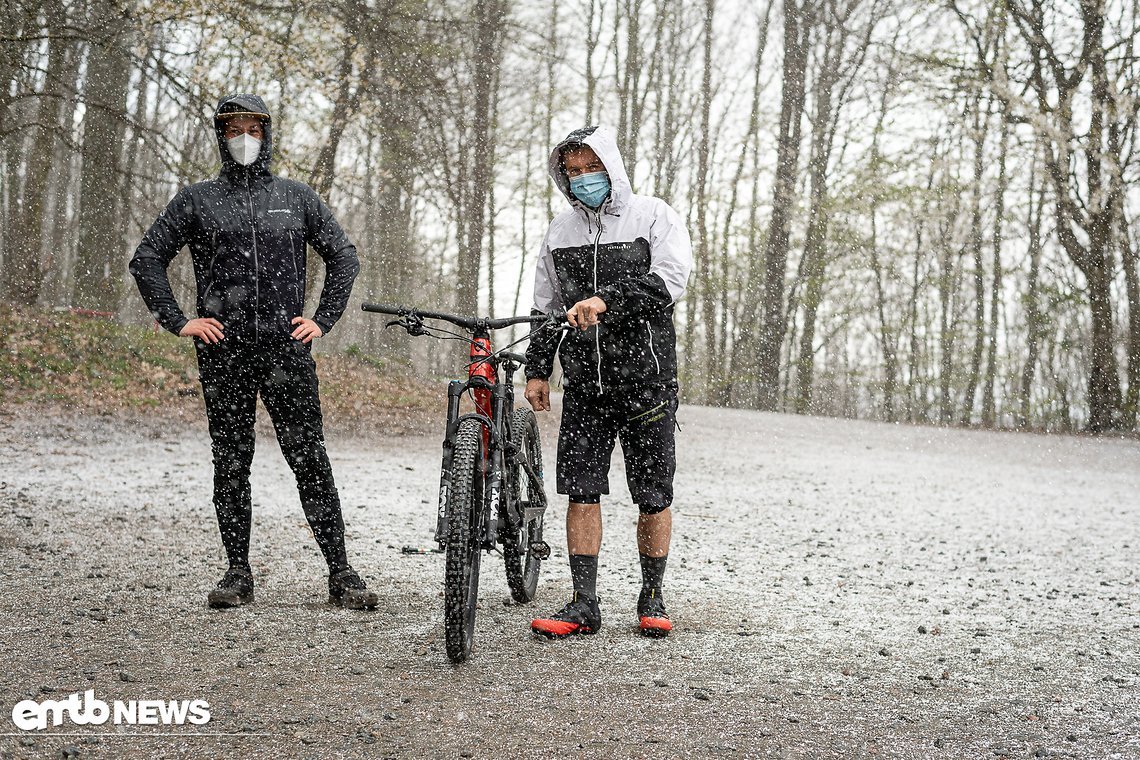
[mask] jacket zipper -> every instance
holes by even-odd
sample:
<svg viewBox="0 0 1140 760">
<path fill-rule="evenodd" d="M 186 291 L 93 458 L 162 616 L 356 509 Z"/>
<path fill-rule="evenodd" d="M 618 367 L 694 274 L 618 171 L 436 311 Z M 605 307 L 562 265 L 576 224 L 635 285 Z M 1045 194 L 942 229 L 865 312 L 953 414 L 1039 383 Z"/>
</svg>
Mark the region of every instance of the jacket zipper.
<svg viewBox="0 0 1140 760">
<path fill-rule="evenodd" d="M 658 374 L 662 373 L 659 361 L 654 349 L 653 338 L 653 334 L 649 322 L 645 322 L 649 340 L 649 347 L 651 355 L 653 356 Z"/>
<path fill-rule="evenodd" d="M 294 270 L 295 296 L 297 300 L 298 316 L 303 316 L 304 310 L 304 302 L 302 292 L 303 282 L 299 275 L 299 269 L 297 261 L 297 242 L 293 232 L 290 230 L 291 258 Z"/>
<path fill-rule="evenodd" d="M 251 220 L 251 226 L 253 247 L 252 249 L 253 255 L 255 290 L 255 311 L 253 317 L 255 333 L 255 342 L 259 342 L 259 272 L 258 257 L 256 237 L 257 230 L 255 220 L 252 193 L 249 174 L 247 171 L 246 176 L 247 191 L 249 202 L 249 208 Z"/>
<path fill-rule="evenodd" d="M 601 213 L 597 212 L 598 231 L 594 240 L 593 263 L 593 289 L 595 293 L 598 291 L 598 265 L 597 261 L 599 248 L 600 239 L 602 232 Z M 595 326 L 595 344 L 597 360 L 597 381 L 598 389 L 600 394 L 604 392 L 602 381 L 601 354 L 600 343 L 600 324 Z"/>
<path fill-rule="evenodd" d="M 214 269 L 218 255 L 217 242 L 217 230 L 211 232 L 211 247 L 213 251 L 207 274 L 208 278 L 207 286 L 204 292 L 204 296 L 208 296 L 215 280 Z"/>
</svg>

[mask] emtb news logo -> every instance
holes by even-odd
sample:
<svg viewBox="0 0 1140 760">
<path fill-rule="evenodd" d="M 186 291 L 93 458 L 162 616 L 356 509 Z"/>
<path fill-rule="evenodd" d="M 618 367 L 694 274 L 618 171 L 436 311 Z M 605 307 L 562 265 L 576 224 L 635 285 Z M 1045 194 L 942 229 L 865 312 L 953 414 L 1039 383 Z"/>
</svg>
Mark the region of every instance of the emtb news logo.
<svg viewBox="0 0 1140 760">
<path fill-rule="evenodd" d="M 116 725 L 182 725 L 186 724 L 203 725 L 210 721 L 209 703 L 204 700 L 116 700 L 111 704 L 96 698 L 92 689 L 82 693 L 74 693 L 65 699 L 37 701 L 28 699 L 18 702 L 12 710 L 12 721 L 19 729 L 29 731 L 46 729 L 49 724 L 58 728 L 66 719 L 76 725 L 102 725 L 110 721 Z"/>
</svg>

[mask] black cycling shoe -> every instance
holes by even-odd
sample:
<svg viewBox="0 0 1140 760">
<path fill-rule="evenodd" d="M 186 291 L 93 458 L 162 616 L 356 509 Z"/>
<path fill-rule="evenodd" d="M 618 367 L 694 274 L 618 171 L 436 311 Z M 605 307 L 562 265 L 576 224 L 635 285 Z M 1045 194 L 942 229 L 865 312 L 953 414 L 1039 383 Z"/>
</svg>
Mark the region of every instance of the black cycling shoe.
<svg viewBox="0 0 1140 760">
<path fill-rule="evenodd" d="M 575 592 L 572 600 L 557 613 L 548 618 L 540 618 L 532 621 L 531 629 L 534 633 L 553 639 L 560 639 L 572 635 L 588 635 L 596 633 L 601 626 L 602 621 L 598 598 L 581 595 Z"/>
<path fill-rule="evenodd" d="M 348 568 L 339 572 L 329 575 L 329 603 L 349 609 L 364 610 L 374 610 L 378 603 L 378 595 L 369 589 L 353 568 Z"/>
<path fill-rule="evenodd" d="M 642 634 L 649 637 L 660 638 L 670 635 L 672 628 L 672 624 L 666 611 L 665 605 L 658 589 L 647 592 L 643 590 L 639 596 L 638 605 L 639 627 Z"/>
<path fill-rule="evenodd" d="M 239 607 L 252 602 L 254 597 L 254 583 L 251 571 L 246 568 L 230 567 L 214 589 L 208 593 L 208 606 L 212 608 L 230 608 Z"/>
</svg>

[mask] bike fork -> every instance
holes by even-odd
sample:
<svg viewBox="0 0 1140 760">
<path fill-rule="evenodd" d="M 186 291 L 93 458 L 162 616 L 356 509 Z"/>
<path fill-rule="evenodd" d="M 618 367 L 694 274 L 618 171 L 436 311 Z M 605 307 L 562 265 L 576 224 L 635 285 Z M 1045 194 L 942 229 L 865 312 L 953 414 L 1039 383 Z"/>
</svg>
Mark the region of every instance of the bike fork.
<svg viewBox="0 0 1140 760">
<path fill-rule="evenodd" d="M 504 418 L 506 402 L 506 390 L 504 384 L 496 384 L 492 391 L 491 414 L 492 423 L 500 428 L 497 435 L 490 436 L 491 442 L 486 460 L 488 468 L 487 477 L 489 497 L 484 513 L 487 517 L 483 539 L 483 547 L 491 551 L 495 547 L 500 526 L 499 508 L 502 495 L 502 475 L 504 467 L 504 458 L 503 454 L 505 438 L 501 429 L 504 425 Z"/>
<path fill-rule="evenodd" d="M 448 521 L 447 508 L 451 489 L 454 442 L 457 433 L 460 401 L 465 389 L 465 384 L 460 381 L 451 381 L 448 387 L 448 406 L 439 491 L 435 539 L 440 548 L 444 550 L 448 533 Z"/>
</svg>

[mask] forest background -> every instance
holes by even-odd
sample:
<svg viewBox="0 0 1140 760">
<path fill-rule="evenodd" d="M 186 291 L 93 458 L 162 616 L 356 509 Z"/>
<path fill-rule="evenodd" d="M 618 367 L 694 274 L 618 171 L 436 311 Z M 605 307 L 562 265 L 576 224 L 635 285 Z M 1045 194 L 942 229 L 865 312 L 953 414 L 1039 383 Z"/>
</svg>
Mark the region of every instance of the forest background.
<svg viewBox="0 0 1140 760">
<path fill-rule="evenodd" d="M 1055 430 L 1135 431 L 1140 397 L 1140 289 L 1136 253 L 1140 200 L 1133 188 L 1137 175 L 1138 4 L 1133 0 L 941 0 L 527 0 L 262 0 L 226 4 L 199 0 L 4 0 L 0 8 L 0 284 L 4 303 L 20 308 L 71 307 L 140 325 L 150 321 L 125 268 L 141 235 L 180 186 L 215 175 L 220 165 L 210 117 L 219 96 L 241 90 L 264 95 L 274 112 L 275 172 L 310 183 L 328 201 L 361 251 L 363 269 L 349 311 L 321 347 L 393 357 L 420 372 L 448 372 L 447 356 L 390 331 L 355 307 L 363 299 L 501 316 L 528 311 L 535 256 L 548 220 L 565 204 L 545 173 L 550 147 L 576 126 L 601 122 L 614 127 L 636 191 L 667 199 L 688 221 L 697 266 L 676 312 L 683 393 L 689 402 L 899 421 Z M 191 261 L 183 254 L 170 267 L 183 308 L 193 309 Z M 310 270 L 310 300 L 319 292 L 320 268 Z"/>
</svg>

